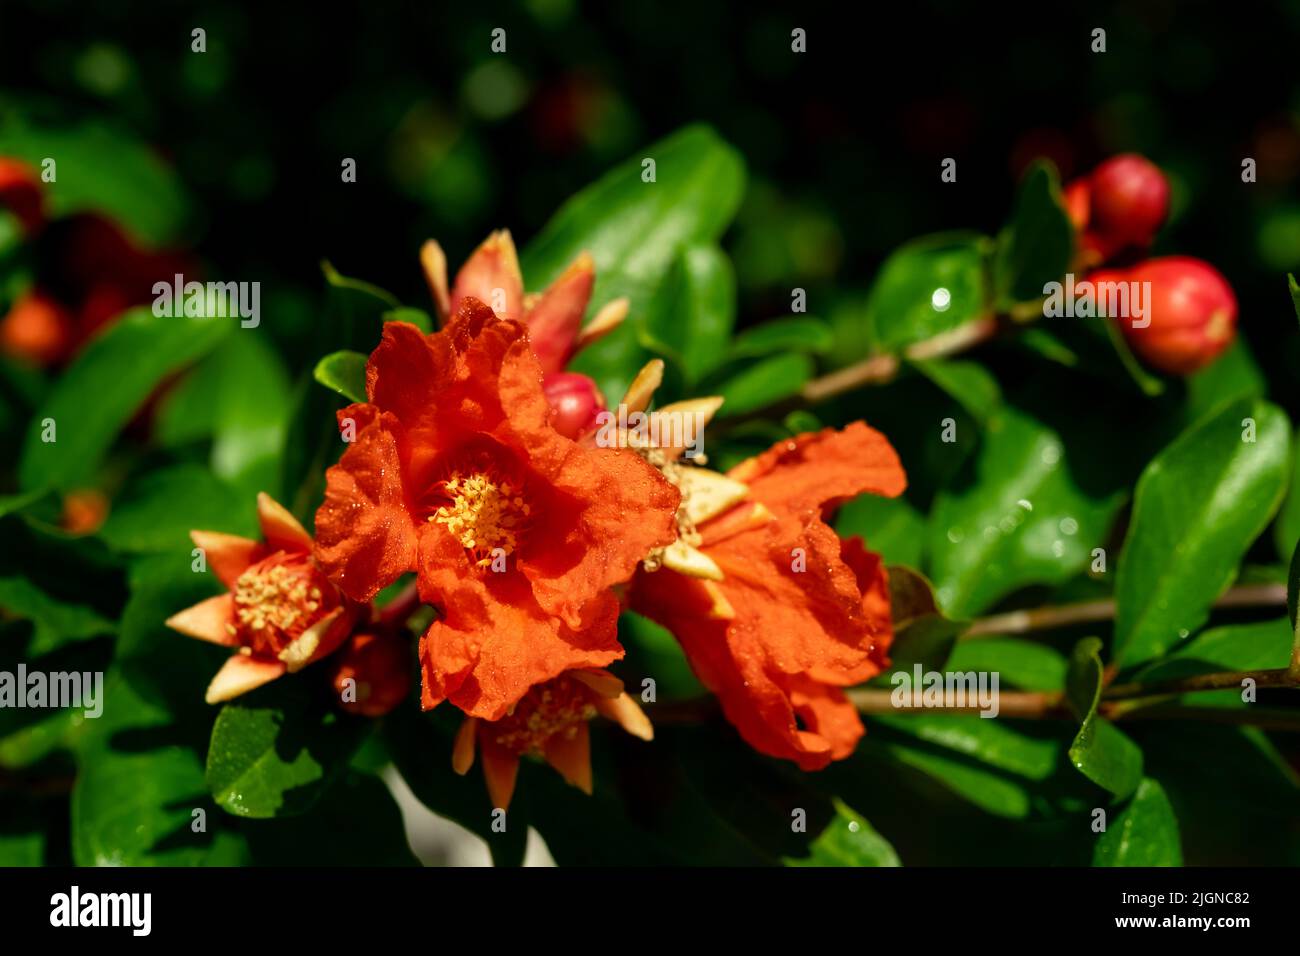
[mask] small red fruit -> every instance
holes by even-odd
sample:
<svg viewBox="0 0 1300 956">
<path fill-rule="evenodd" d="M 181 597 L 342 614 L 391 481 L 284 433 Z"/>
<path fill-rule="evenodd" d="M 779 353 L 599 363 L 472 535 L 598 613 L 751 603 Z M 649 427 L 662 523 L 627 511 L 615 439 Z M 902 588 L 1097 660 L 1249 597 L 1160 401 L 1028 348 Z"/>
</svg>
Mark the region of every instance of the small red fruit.
<svg viewBox="0 0 1300 956">
<path fill-rule="evenodd" d="M 1105 161 L 1094 170 L 1089 177 L 1090 197 L 1088 227 L 1102 239 L 1120 246 L 1148 246 L 1168 215 L 1170 190 L 1167 179 L 1158 167 L 1140 155 L 1124 154 Z"/>
<path fill-rule="evenodd" d="M 606 408 L 606 402 L 596 383 L 585 374 L 569 372 L 554 372 L 544 376 L 544 392 L 552 412 L 552 425 L 561 434 L 576 441 L 595 429 L 597 415 Z"/>
<path fill-rule="evenodd" d="M 390 712 L 406 699 L 411 685 L 411 670 L 415 662 L 408 642 L 393 634 L 362 632 L 353 636 L 338 655 L 332 671 L 332 684 L 339 697 L 341 708 L 349 713 L 372 718 L 380 717 Z"/>
<path fill-rule="evenodd" d="M 1175 256 L 1144 261 L 1128 270 L 1093 274 L 1091 281 L 1116 280 L 1150 284 L 1144 288 L 1146 327 L 1135 327 L 1132 320 L 1120 320 L 1120 327 L 1130 347 L 1147 364 L 1161 371 L 1183 376 L 1207 366 L 1230 345 L 1235 336 L 1238 310 L 1235 294 L 1224 276 L 1206 262 L 1191 257 Z"/>
</svg>

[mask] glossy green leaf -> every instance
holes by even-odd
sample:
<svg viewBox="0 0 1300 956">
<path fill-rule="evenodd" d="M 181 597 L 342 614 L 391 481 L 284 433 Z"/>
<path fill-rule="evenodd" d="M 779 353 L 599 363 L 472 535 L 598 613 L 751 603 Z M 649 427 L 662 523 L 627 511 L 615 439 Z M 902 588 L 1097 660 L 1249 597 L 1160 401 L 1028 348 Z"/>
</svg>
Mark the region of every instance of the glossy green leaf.
<svg viewBox="0 0 1300 956">
<path fill-rule="evenodd" d="M 323 357 L 316 365 L 313 374 L 316 381 L 353 402 L 363 402 L 367 401 L 365 372 L 368 359 L 361 353 L 350 351 L 339 351 Z"/>
<path fill-rule="evenodd" d="M 1134 679 L 1143 682 L 1174 680 L 1206 673 L 1281 668 L 1288 666 L 1294 641 L 1292 627 L 1286 617 L 1251 623 L 1231 624 L 1206 630 L 1182 643 L 1163 657 L 1143 667 L 1134 675 Z"/>
<path fill-rule="evenodd" d="M 1093 857 L 1093 865 L 1111 867 L 1183 866 L 1178 822 L 1168 798 L 1158 782 L 1148 777 L 1142 779 L 1132 798 L 1108 824 L 1107 828 L 1098 838 Z"/>
<path fill-rule="evenodd" d="M 25 442 L 19 469 L 20 482 L 24 488 L 52 487 L 69 488 L 92 479 L 100 460 L 117 435 L 162 380 L 207 353 L 238 325 L 231 319 L 156 316 L 148 309 L 133 309 L 91 342 L 64 374 L 33 419 Z M 44 441 L 45 422 L 53 421 L 55 441 Z"/>
<path fill-rule="evenodd" d="M 1063 206 L 1058 175 L 1050 163 L 1039 161 L 1027 171 L 1017 195 L 1011 221 L 999 237 L 994 262 L 995 289 L 998 301 L 1002 306 L 1039 299 L 1045 295 L 1044 285 L 1061 279 L 1069 266 L 1074 244 L 1074 230 Z"/>
<path fill-rule="evenodd" d="M 573 367 L 595 377 L 607 395 L 619 396 L 650 355 L 637 340 L 638 317 L 648 309 L 677 256 L 689 246 L 716 242 L 736 212 L 744 189 L 744 166 L 739 153 L 707 126 L 691 125 L 647 147 L 568 200 L 533 242 L 522 251 L 521 266 L 529 289 L 545 288 L 581 251 L 590 251 L 596 264 L 596 283 L 591 302 L 597 308 L 620 295 L 630 298 L 631 315 L 625 325 L 583 352 Z M 654 181 L 646 182 L 645 159 L 654 159 Z"/>
<path fill-rule="evenodd" d="M 802 387 L 812 376 L 814 369 L 813 361 L 806 355 L 795 353 L 785 353 L 766 358 L 742 370 L 715 387 L 713 391 L 724 398 L 724 403 L 718 414 L 720 419 L 761 409 L 797 394 Z"/>
<path fill-rule="evenodd" d="M 1061 690 L 1064 686 L 1068 665 L 1067 659 L 1056 649 L 1048 645 L 1025 639 L 1006 637 L 981 637 L 959 641 L 947 661 L 947 669 L 954 671 L 999 672 L 1001 686 L 1008 686 L 1030 691 L 1048 692 Z"/>
<path fill-rule="evenodd" d="M 845 867 L 896 867 L 901 865 L 897 852 L 864 818 L 840 800 L 834 800 L 835 815 L 809 846 L 807 857 L 786 858 L 785 863 L 789 866 Z"/>
<path fill-rule="evenodd" d="M 1138 483 L 1130 526 L 1119 558 L 1116 586 L 1115 660 L 1129 666 L 1159 656 L 1206 622 L 1211 604 L 1233 582 L 1242 556 L 1268 523 L 1281 501 L 1290 465 L 1290 426 L 1278 408 L 1262 401 L 1237 402 L 1182 434 L 1148 465 Z M 1254 441 L 1244 440 L 1253 424 Z"/>
<path fill-rule="evenodd" d="M 1133 793 L 1142 779 L 1143 759 L 1140 749 L 1125 735 L 1097 713 L 1103 685 L 1103 665 L 1100 657 L 1101 641 L 1096 638 L 1085 638 L 1078 643 L 1071 654 L 1066 680 L 1066 699 L 1082 723 L 1069 751 L 1070 761 L 1083 775 L 1122 801 Z"/>
<path fill-rule="evenodd" d="M 729 259 L 717 246 L 703 244 L 687 247 L 677 256 L 647 309 L 642 312 L 640 343 L 652 351 L 670 358 L 682 372 L 686 384 L 692 384 L 722 363 L 726 356 L 727 342 L 735 321 L 736 303 L 736 278 Z"/>
<path fill-rule="evenodd" d="M 872 287 L 868 301 L 866 317 L 877 347 L 885 351 L 897 351 L 907 345 L 946 332 L 988 311 L 990 297 L 986 281 L 985 259 L 989 241 L 986 237 L 968 233 L 947 233 L 917 239 L 902 246 L 885 261 Z"/>
<path fill-rule="evenodd" d="M 729 353 L 732 358 L 756 357 L 780 352 L 793 351 L 821 354 L 830 350 L 834 344 L 833 334 L 829 326 L 821 320 L 810 316 L 791 316 L 767 321 L 741 332 L 732 342 Z"/>
<path fill-rule="evenodd" d="M 292 816 L 307 811 L 341 772 L 369 729 L 365 722 L 311 702 L 299 687 L 286 680 L 223 706 L 215 722 L 207 758 L 206 779 L 216 803 L 235 816 L 258 818 Z"/>
<path fill-rule="evenodd" d="M 1074 447 L 1053 430 L 1017 408 L 1007 407 L 990 421 L 974 457 L 947 489 L 941 490 L 932 509 L 928 537 L 929 569 L 942 607 L 952 617 L 976 615 L 1010 592 L 1029 584 L 1060 584 L 1089 566 L 1092 549 L 1102 543 L 1123 497 L 1121 492 L 1091 488 L 1080 483 Z"/>
</svg>

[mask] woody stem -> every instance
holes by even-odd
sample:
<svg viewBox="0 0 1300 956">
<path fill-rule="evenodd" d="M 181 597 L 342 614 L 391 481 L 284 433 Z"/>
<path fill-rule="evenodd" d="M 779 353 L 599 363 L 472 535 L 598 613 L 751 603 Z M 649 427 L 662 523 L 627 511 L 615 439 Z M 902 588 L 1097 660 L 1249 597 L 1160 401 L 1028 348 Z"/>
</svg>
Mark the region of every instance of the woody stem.
<svg viewBox="0 0 1300 956">
<path fill-rule="evenodd" d="M 886 384 L 896 378 L 905 360 L 919 361 L 945 357 L 965 351 L 992 338 L 1003 325 L 998 315 L 988 314 L 970 320 L 952 329 L 906 347 L 899 353 L 886 353 L 875 355 L 807 382 L 796 395 L 777 403 L 739 415 L 723 419 L 714 426 L 715 431 L 725 430 L 754 419 L 784 413 L 823 402 L 865 386 Z"/>
<path fill-rule="evenodd" d="M 1092 601 L 1019 610 L 977 619 L 963 633 L 962 638 L 975 638 L 987 636 L 1015 634 L 1113 620 L 1117 611 L 1114 599 L 1100 599 Z M 1216 609 L 1243 607 L 1286 606 L 1286 584 L 1257 584 L 1238 586 L 1228 590 L 1212 605 Z"/>
</svg>

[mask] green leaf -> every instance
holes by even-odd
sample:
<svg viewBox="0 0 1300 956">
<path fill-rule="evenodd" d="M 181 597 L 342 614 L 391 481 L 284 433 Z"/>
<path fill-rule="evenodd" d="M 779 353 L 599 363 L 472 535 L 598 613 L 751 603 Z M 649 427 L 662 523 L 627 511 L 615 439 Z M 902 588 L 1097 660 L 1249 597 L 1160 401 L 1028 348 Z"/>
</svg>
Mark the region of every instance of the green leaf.
<svg viewBox="0 0 1300 956">
<path fill-rule="evenodd" d="M 1293 274 L 1288 273 L 1288 284 L 1296 313 L 1299 320 L 1300 318 L 1300 285 Z"/>
<path fill-rule="evenodd" d="M 835 518 L 835 530 L 841 538 L 860 536 L 871 550 L 881 555 L 887 564 L 917 567 L 921 565 L 925 540 L 925 519 L 915 507 L 904 498 L 888 498 L 867 494 L 852 500 L 840 508 Z"/>
<path fill-rule="evenodd" d="M 893 759 L 932 776 L 939 784 L 994 815 L 1022 819 L 1043 811 L 1042 799 L 1035 791 L 1053 777 L 1064 748 L 1062 740 L 1042 734 L 1047 728 L 1022 727 L 1002 719 L 987 719 L 978 716 L 936 713 L 905 714 L 872 716 L 868 731 Z"/>
<path fill-rule="evenodd" d="M 1159 656 L 1206 621 L 1211 605 L 1232 582 L 1243 555 L 1274 514 L 1284 493 L 1290 461 L 1290 428 L 1282 411 L 1263 401 L 1241 401 L 1183 433 L 1148 465 L 1137 485 L 1132 518 L 1119 560 L 1116 588 L 1115 660 L 1127 666 Z M 1255 441 L 1243 441 L 1246 419 L 1254 420 Z"/>
<path fill-rule="evenodd" d="M 1213 414 L 1225 405 L 1248 398 L 1263 398 L 1266 391 L 1266 383 L 1263 374 L 1243 338 L 1238 337 L 1222 355 L 1208 366 L 1184 379 L 1187 392 L 1186 407 L 1187 424 Z"/>
<path fill-rule="evenodd" d="M 1183 866 L 1178 823 L 1169 800 L 1160 784 L 1152 778 L 1147 777 L 1142 779 L 1131 800 L 1109 824 L 1097 841 L 1093 858 L 1093 866 L 1120 867 Z"/>
<path fill-rule="evenodd" d="M 713 391 L 724 398 L 724 403 L 718 414 L 719 418 L 728 417 L 758 410 L 795 395 L 812 376 L 814 369 L 813 361 L 806 354 L 786 353 L 764 359 L 742 370 L 715 387 Z"/>
<path fill-rule="evenodd" d="M 811 844 L 806 857 L 784 858 L 787 866 L 845 867 L 896 867 L 901 865 L 898 855 L 892 846 L 861 816 L 840 800 L 832 800 L 836 814 Z"/>
<path fill-rule="evenodd" d="M 596 308 L 621 295 L 630 298 L 631 321 L 582 352 L 572 368 L 595 377 L 607 395 L 620 396 L 649 355 L 637 340 L 638 317 L 648 309 L 677 256 L 689 246 L 716 242 L 736 213 L 743 193 L 745 177 L 741 155 L 707 126 L 691 125 L 649 146 L 568 200 L 522 253 L 522 270 L 529 288 L 545 288 L 581 251 L 589 250 L 596 264 L 596 283 L 591 302 Z M 643 159 L 655 160 L 655 182 L 643 182 Z"/>
<path fill-rule="evenodd" d="M 1010 405 L 990 420 L 974 457 L 950 487 L 939 492 L 932 510 L 928 538 L 931 575 L 942 607 L 952 617 L 967 617 L 981 612 L 1006 595 L 1029 584 L 1060 584 L 1082 571 L 1091 559 L 1091 550 L 1102 543 L 1122 499 L 1122 492 L 1099 490 L 1080 481 L 1076 446 L 1065 441 L 1059 433 Z"/>
<path fill-rule="evenodd" d="M 85 605 L 64 603 L 50 596 L 26 578 L 16 577 L 0 577 L 0 616 L 30 620 L 35 631 L 25 650 L 28 658 L 35 658 L 51 652 L 68 643 L 116 632 L 115 624 Z"/>
<path fill-rule="evenodd" d="M 720 249 L 711 245 L 694 245 L 683 250 L 673 262 L 670 270 L 642 315 L 640 343 L 652 351 L 669 357 L 681 369 L 686 385 L 692 385 L 718 366 L 726 356 L 727 342 L 734 324 L 736 307 L 736 279 L 730 261 Z"/>
<path fill-rule="evenodd" d="M 93 478 L 101 458 L 121 430 L 162 379 L 210 351 L 237 326 L 234 321 L 218 318 L 155 316 L 149 309 L 135 309 L 124 314 L 117 322 L 93 340 L 65 372 L 34 418 L 25 441 L 18 474 L 23 488 L 52 487 L 66 489 Z M 56 441 L 43 441 L 46 421 L 54 422 Z"/>
<path fill-rule="evenodd" d="M 182 464 L 144 473 L 118 497 L 98 535 L 111 547 L 118 551 L 134 553 L 160 552 L 171 549 L 187 551 L 191 548 L 189 533 L 193 530 L 209 530 L 248 536 L 257 531 L 253 499 L 240 493 L 199 465 Z"/>
<path fill-rule="evenodd" d="M 293 816 L 308 810 L 343 769 L 370 727 L 365 721 L 344 716 L 334 709 L 315 705 L 296 683 L 285 680 L 223 707 L 213 727 L 206 771 L 207 784 L 217 804 L 236 816 L 258 818 Z"/>
<path fill-rule="evenodd" d="M 97 212 L 126 229 L 139 241 L 154 249 L 175 241 L 189 213 L 188 202 L 178 176 L 153 149 L 105 126 L 90 124 L 62 129 L 42 129 L 10 115 L 0 125 L 0 155 L 25 160 L 39 171 L 46 157 L 57 160 L 57 180 L 44 186 L 51 216 L 60 217 L 81 212 Z"/>
<path fill-rule="evenodd" d="M 210 460 L 212 473 L 250 497 L 263 490 L 278 497 L 278 464 L 287 432 L 292 389 L 282 361 L 263 335 L 244 330 L 229 337 L 200 362 L 160 405 L 155 422 L 155 433 L 161 442 L 170 447 L 211 438 Z"/>
<path fill-rule="evenodd" d="M 1030 640 L 1006 637 L 979 637 L 958 642 L 947 662 L 947 669 L 951 671 L 999 672 L 1000 683 L 1031 691 L 1049 692 L 1061 690 L 1064 686 L 1068 665 L 1067 659 L 1053 647 Z"/>
<path fill-rule="evenodd" d="M 986 425 L 1002 403 L 1001 389 L 993 375 L 977 362 L 962 360 L 936 360 L 912 361 L 913 366 L 938 387 L 959 403 L 963 409 L 982 425 Z"/>
<path fill-rule="evenodd" d="M 1100 656 L 1101 640 L 1091 636 L 1078 642 L 1071 655 L 1066 681 L 1066 699 L 1082 723 L 1069 751 L 1070 761 L 1083 775 L 1122 801 L 1132 794 L 1142 780 L 1143 758 L 1140 749 L 1125 735 L 1097 713 L 1103 685 L 1103 666 Z"/>
<path fill-rule="evenodd" d="M 1239 624 L 1231 624 L 1206 630 L 1180 645 L 1163 657 L 1141 668 L 1134 676 L 1134 680 L 1144 682 L 1173 680 L 1214 672 L 1283 668 L 1290 662 L 1294 631 L 1286 617 L 1272 620 Z M 1239 692 L 1229 690 L 1229 694 L 1239 699 Z"/>
<path fill-rule="evenodd" d="M 1073 253 L 1074 230 L 1063 205 L 1056 169 L 1049 162 L 1041 161 L 1034 164 L 1025 175 L 1016 198 L 1012 220 L 999 236 L 994 264 L 995 288 L 1000 306 L 1039 299 L 1044 295 L 1044 284 L 1062 279 Z"/>
<path fill-rule="evenodd" d="M 222 824 L 205 786 L 202 762 L 193 748 L 177 744 L 168 711 L 143 695 L 118 672 L 105 684 L 105 717 L 95 722 L 90 741 L 81 748 L 71 807 L 73 858 L 78 866 L 151 866 L 238 865 L 246 861 L 243 839 Z M 196 811 L 201 811 L 207 828 L 195 831 Z"/>
<path fill-rule="evenodd" d="M 743 331 L 732 342 L 729 352 L 730 358 L 758 357 L 780 352 L 795 351 L 822 355 L 834 346 L 834 337 L 831 328 L 822 320 L 809 316 L 792 316 L 768 321 Z"/>
<path fill-rule="evenodd" d="M 989 238 L 969 233 L 946 233 L 914 239 L 897 250 L 885 261 L 873 285 L 868 299 L 866 319 L 877 347 L 885 351 L 898 351 L 907 345 L 951 330 L 987 311 L 990 298 L 985 277 L 985 261 Z"/>
<path fill-rule="evenodd" d="M 339 351 L 323 357 L 316 365 L 313 373 L 316 381 L 353 402 L 363 402 L 367 401 L 365 372 L 368 359 L 364 354 L 352 351 Z"/>
</svg>

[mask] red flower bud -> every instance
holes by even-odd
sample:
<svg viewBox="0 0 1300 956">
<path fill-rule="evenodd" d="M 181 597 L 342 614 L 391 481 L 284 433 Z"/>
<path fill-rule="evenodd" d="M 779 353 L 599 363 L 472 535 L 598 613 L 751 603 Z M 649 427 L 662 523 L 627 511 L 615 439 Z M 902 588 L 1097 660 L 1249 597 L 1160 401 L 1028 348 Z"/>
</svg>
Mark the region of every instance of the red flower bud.
<svg viewBox="0 0 1300 956">
<path fill-rule="evenodd" d="M 410 689 L 414 658 L 407 642 L 394 634 L 361 632 L 353 636 L 339 654 L 333 667 L 331 680 L 343 710 L 361 716 L 376 718 L 387 714 L 405 700 Z M 349 686 L 348 680 L 356 682 Z"/>
<path fill-rule="evenodd" d="M 544 377 L 544 392 L 552 412 L 552 425 L 561 435 L 576 440 L 595 429 L 597 415 L 606 408 L 606 402 L 596 383 L 586 375 L 569 372 L 553 372 Z"/>
<path fill-rule="evenodd" d="M 12 211 L 22 223 L 25 230 L 31 232 L 41 224 L 43 219 L 43 196 L 39 176 L 30 166 L 17 160 L 0 158 L 0 205 Z"/>
<path fill-rule="evenodd" d="M 1126 154 L 1111 158 L 1097 167 L 1089 177 L 1090 197 L 1088 227 L 1102 239 L 1120 246 L 1133 245 L 1143 247 L 1149 245 L 1168 214 L 1170 190 L 1167 180 L 1159 168 L 1144 157 L 1134 154 Z"/>
<path fill-rule="evenodd" d="M 48 296 L 38 292 L 25 294 L 15 302 L 10 311 L 0 322 L 0 352 L 20 358 L 42 367 L 57 363 L 67 355 L 73 343 L 74 324 L 71 316 L 63 306 Z"/>
<path fill-rule="evenodd" d="M 1234 338 L 1238 314 L 1237 300 L 1227 280 L 1209 264 L 1191 257 L 1175 256 L 1144 261 L 1130 269 L 1093 274 L 1092 281 L 1124 281 L 1150 284 L 1145 303 L 1144 327 L 1136 327 L 1131 319 L 1120 319 L 1120 327 L 1133 351 L 1149 366 L 1168 373 L 1186 375 L 1206 366 L 1227 348 Z"/>
</svg>

